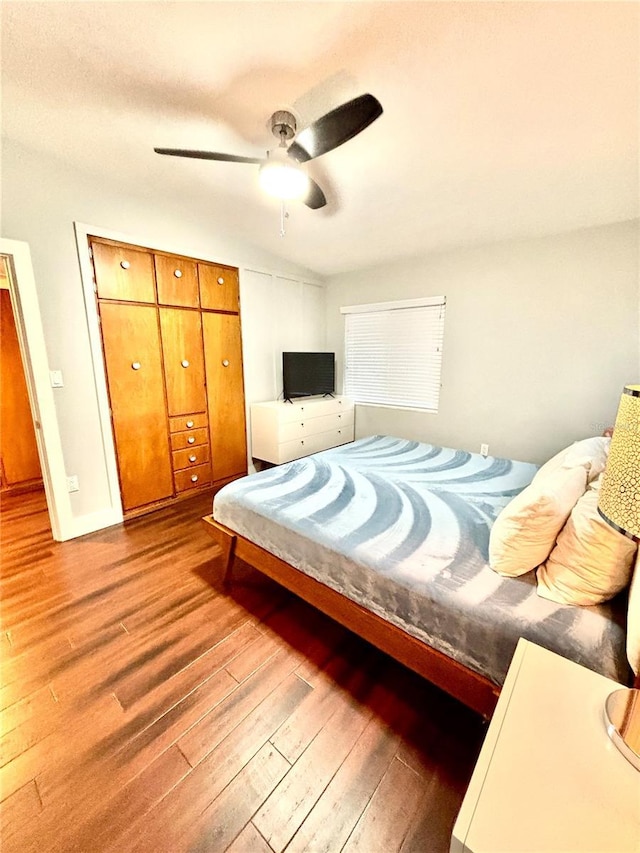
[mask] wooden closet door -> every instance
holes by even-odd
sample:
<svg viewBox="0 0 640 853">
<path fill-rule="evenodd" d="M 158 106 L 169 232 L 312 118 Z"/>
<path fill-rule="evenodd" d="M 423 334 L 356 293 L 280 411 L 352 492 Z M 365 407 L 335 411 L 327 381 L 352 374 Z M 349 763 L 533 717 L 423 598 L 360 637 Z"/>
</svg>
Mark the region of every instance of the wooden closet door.
<svg viewBox="0 0 640 853">
<path fill-rule="evenodd" d="M 0 433 L 1 445 L 0 450 L 3 472 L 3 486 L 14 486 L 31 481 L 39 481 L 42 476 L 30 404 L 9 290 L 0 289 Z"/>
<path fill-rule="evenodd" d="M 123 504 L 125 511 L 173 496 L 173 483 L 160 340 L 156 307 L 101 302 L 100 309 L 103 342 Z"/>
<path fill-rule="evenodd" d="M 247 472 L 247 460 L 245 406 L 242 365 L 242 354 L 239 315 L 204 312 L 202 316 L 209 415 L 213 477 L 214 481 L 243 474 Z"/>
<path fill-rule="evenodd" d="M 199 312 L 176 308 L 159 308 L 169 416 L 207 411 L 204 363 L 202 339 L 202 326 Z"/>
</svg>

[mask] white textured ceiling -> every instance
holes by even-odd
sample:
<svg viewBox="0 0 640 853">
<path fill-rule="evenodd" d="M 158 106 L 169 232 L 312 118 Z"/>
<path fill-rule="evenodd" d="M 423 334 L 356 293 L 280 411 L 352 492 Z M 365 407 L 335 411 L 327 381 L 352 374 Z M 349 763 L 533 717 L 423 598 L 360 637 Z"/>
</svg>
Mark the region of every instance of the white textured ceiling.
<svg viewBox="0 0 640 853">
<path fill-rule="evenodd" d="M 222 216 L 236 235 L 324 275 L 425 252 L 516 237 L 533 236 L 638 217 L 639 5 L 634 2 L 337 2 L 7 2 L 2 3 L 2 77 L 3 133 L 10 138 L 102 176 L 158 205 L 178 197 L 212 220 Z M 261 157 L 275 142 L 267 126 L 274 109 L 292 108 L 302 126 L 363 91 L 373 93 L 383 105 L 384 115 L 357 137 L 309 164 L 309 171 L 323 187 L 330 203 L 320 212 L 292 202 L 286 238 L 278 237 L 278 205 L 259 191 L 255 166 L 160 157 L 153 146 L 197 148 Z"/>
</svg>

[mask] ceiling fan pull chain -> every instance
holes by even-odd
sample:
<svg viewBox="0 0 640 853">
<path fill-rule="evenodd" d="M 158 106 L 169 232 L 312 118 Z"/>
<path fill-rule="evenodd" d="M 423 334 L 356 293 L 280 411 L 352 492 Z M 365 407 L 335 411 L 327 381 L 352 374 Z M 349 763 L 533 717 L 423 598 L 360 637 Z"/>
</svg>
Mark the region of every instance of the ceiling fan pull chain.
<svg viewBox="0 0 640 853">
<path fill-rule="evenodd" d="M 286 221 L 289 217 L 289 213 L 286 209 L 284 200 L 281 200 L 281 205 L 280 228 L 280 237 L 284 237 L 286 233 Z"/>
</svg>

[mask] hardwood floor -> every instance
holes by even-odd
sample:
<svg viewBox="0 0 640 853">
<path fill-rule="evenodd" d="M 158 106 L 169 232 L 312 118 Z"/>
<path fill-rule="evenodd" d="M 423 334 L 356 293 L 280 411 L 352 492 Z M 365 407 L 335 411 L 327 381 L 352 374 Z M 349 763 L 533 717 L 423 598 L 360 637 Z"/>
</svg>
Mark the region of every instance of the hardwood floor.
<svg viewBox="0 0 640 853">
<path fill-rule="evenodd" d="M 448 850 L 450 832 L 485 731 L 476 715 L 248 567 L 240 567 L 230 594 L 222 592 L 216 550 L 199 520 L 210 509 L 210 498 L 201 496 L 116 527 L 61 544 L 52 540 L 42 492 L 2 499 L 1 759 L 2 853 L 61 851 L 184 851 L 374 853 L 437 853 Z"/>
</svg>

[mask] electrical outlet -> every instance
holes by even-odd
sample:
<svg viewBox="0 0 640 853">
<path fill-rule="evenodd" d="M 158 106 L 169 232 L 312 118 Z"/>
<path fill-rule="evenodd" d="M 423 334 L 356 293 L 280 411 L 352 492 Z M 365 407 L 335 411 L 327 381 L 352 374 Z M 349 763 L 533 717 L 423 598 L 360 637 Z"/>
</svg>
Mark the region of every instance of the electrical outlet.
<svg viewBox="0 0 640 853">
<path fill-rule="evenodd" d="M 480 447 L 480 452 L 482 456 L 487 457 L 489 452 L 489 446 L 490 445 L 482 443 Z"/>
<path fill-rule="evenodd" d="M 68 492 L 75 492 L 79 491 L 79 483 L 77 475 L 72 475 L 66 477 L 67 483 L 67 488 Z"/>
</svg>

